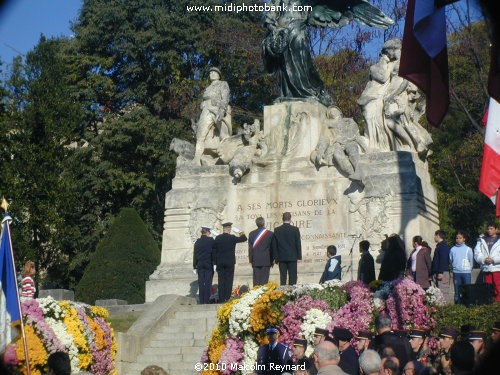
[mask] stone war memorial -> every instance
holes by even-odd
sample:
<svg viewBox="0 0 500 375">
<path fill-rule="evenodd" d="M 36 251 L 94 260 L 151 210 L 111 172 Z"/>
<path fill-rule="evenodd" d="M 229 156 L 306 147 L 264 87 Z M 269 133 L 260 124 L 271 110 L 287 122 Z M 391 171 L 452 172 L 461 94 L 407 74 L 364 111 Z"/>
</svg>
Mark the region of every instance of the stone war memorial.
<svg viewBox="0 0 500 375">
<path fill-rule="evenodd" d="M 432 138 L 418 122 L 425 111 L 422 98 L 414 85 L 398 76 L 401 43 L 399 39 L 388 40 L 382 47 L 379 60 L 370 67 L 370 78 L 357 102 L 362 109 L 365 122 L 364 130 L 351 118 L 346 118 L 324 90 L 312 60 L 305 28 L 297 26 L 284 28 L 279 25 L 297 25 L 302 21 L 314 26 L 341 25 L 353 19 L 371 26 L 387 27 L 393 22 L 376 8 L 370 7 L 370 14 L 344 14 L 344 18 L 327 20 L 319 14 L 303 12 L 267 13 L 268 32 L 263 42 L 264 64 L 269 73 L 279 73 L 281 94 L 272 105 L 264 107 L 263 120 L 241 125 L 231 123 L 230 88 L 224 80 L 224 72 L 214 67 L 210 71 L 211 84 L 204 91 L 199 119 L 196 124 L 196 145 L 180 139 L 173 139 L 170 149 L 178 154 L 176 173 L 171 189 L 166 196 L 161 262 L 146 285 L 146 302 L 151 302 L 163 294 L 195 295 L 198 289 L 197 280 L 192 268 L 193 244 L 200 234 L 200 227 L 207 226 L 221 232 L 222 223 L 229 221 L 246 233 L 256 228 L 255 218 L 262 216 L 270 230 L 281 224 L 282 212 L 291 212 L 292 224 L 300 228 L 302 244 L 302 260 L 298 264 L 298 283 L 318 282 L 324 267 L 327 246 L 334 244 L 342 258 L 343 280 L 356 279 L 359 256 L 359 240 L 370 240 L 373 257 L 379 256 L 380 244 L 389 234 L 396 233 L 404 238 L 409 250 L 411 237 L 418 234 L 431 239 L 438 226 L 436 193 L 430 182 L 427 159 Z M 252 269 L 249 263 L 247 242 L 237 245 L 234 285 L 252 285 Z M 270 280 L 278 280 L 278 270 L 273 267 Z M 293 24 L 287 18 L 295 18 Z"/>
</svg>

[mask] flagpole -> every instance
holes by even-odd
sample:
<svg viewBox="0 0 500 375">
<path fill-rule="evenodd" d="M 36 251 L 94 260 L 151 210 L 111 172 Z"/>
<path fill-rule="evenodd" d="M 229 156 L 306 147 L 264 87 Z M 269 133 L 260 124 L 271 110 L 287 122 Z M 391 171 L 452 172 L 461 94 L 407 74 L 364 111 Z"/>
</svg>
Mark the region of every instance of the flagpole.
<svg viewBox="0 0 500 375">
<path fill-rule="evenodd" d="M 19 292 L 18 288 L 16 288 L 16 292 L 18 308 L 20 313 L 20 319 L 21 333 L 23 340 L 23 345 L 25 354 L 25 358 L 27 370 L 27 374 L 30 375 L 30 367 L 28 349 L 27 341 L 25 332 L 21 307 Z M 9 218 L 12 220 L 8 214 L 7 210 L 9 206 L 7 202 L 3 197 L 2 206 L 5 212 L 8 217 L 5 221 L 5 225 L 4 232 L 6 229 L 10 246 L 10 250 L 11 254 L 10 255 L 12 268 L 14 272 L 15 278 L 17 274 L 15 266 L 13 250 L 12 242 L 10 233 Z"/>
</svg>

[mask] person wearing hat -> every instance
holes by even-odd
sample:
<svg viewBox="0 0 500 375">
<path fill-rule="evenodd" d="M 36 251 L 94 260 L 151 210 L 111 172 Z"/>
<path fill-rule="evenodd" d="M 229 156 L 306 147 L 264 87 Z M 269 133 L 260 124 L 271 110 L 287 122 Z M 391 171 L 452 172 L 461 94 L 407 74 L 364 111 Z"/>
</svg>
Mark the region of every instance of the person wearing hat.
<svg viewBox="0 0 500 375">
<path fill-rule="evenodd" d="M 500 321 L 496 321 L 498 322 L 495 322 L 493 328 L 492 326 L 492 331 L 491 338 L 494 344 L 495 343 L 499 343 L 500 341 Z"/>
<path fill-rule="evenodd" d="M 368 349 L 371 349 L 371 342 L 373 338 L 373 335 L 369 332 L 364 331 L 360 331 L 356 337 L 357 340 L 356 344 L 356 348 L 359 354 Z"/>
<path fill-rule="evenodd" d="M 484 357 L 486 353 L 485 341 L 487 336 L 485 331 L 481 330 L 470 330 L 469 333 L 468 339 L 474 349 L 475 355 L 475 364 L 479 363 Z"/>
<path fill-rule="evenodd" d="M 425 364 L 430 362 L 430 355 L 431 353 L 427 346 L 427 334 L 426 330 L 422 329 L 412 329 L 409 333 L 409 342 L 412 349 L 413 355 L 413 359 Z"/>
<path fill-rule="evenodd" d="M 455 342 L 458 336 L 458 331 L 451 328 L 446 328 L 446 327 L 440 330 L 438 345 L 439 351 L 435 361 L 435 367 L 439 373 L 448 373 L 451 371 L 450 356 L 450 351 L 451 347 Z"/>
<path fill-rule="evenodd" d="M 278 375 L 283 373 L 276 367 L 288 365 L 292 362 L 292 357 L 289 348 L 285 344 L 278 342 L 279 332 L 276 327 L 269 327 L 264 331 L 267 333 L 269 344 L 261 345 L 258 350 L 257 357 L 257 364 L 255 373 L 259 375 Z"/>
<path fill-rule="evenodd" d="M 252 266 L 253 272 L 253 286 L 264 285 L 269 282 L 269 276 L 272 263 L 272 244 L 274 236 L 273 232 L 265 228 L 265 221 L 263 217 L 258 217 L 255 222 L 258 228 L 249 233 L 248 248 L 249 261 Z"/>
<path fill-rule="evenodd" d="M 305 353 L 307 349 L 307 340 L 302 338 L 295 338 L 293 344 L 293 354 L 295 357 L 297 362 L 300 359 L 305 357 Z"/>
<path fill-rule="evenodd" d="M 340 328 L 334 328 L 332 332 L 334 339 L 338 342 L 338 346 L 340 355 L 339 367 L 348 374 L 353 375 L 359 375 L 359 363 L 358 356 L 354 348 L 350 345 L 350 341 L 353 337 L 352 333 L 348 329 Z"/>
<path fill-rule="evenodd" d="M 220 303 L 224 303 L 230 299 L 234 276 L 234 271 L 236 262 L 235 251 L 236 244 L 247 241 L 246 235 L 241 231 L 238 236 L 231 234 L 232 222 L 228 222 L 221 225 L 223 228 L 223 233 L 217 236 L 213 244 L 215 263 L 218 275 L 219 301 Z"/>
<path fill-rule="evenodd" d="M 211 236 L 210 227 L 201 227 L 201 237 L 197 239 L 194 245 L 193 258 L 193 267 L 196 272 L 198 277 L 199 295 L 199 304 L 208 304 L 210 297 L 210 289 L 211 289 L 214 271 L 213 270 L 213 248 L 214 240 Z"/>
<path fill-rule="evenodd" d="M 320 344 L 320 343 L 325 341 L 329 334 L 329 331 L 326 329 L 324 329 L 316 327 L 313 336 L 313 342 L 315 347 Z"/>
<path fill-rule="evenodd" d="M 285 212 L 282 216 L 283 224 L 275 228 L 274 235 L 273 247 L 272 251 L 275 262 L 279 263 L 280 279 L 280 285 L 287 285 L 287 274 L 288 276 L 288 284 L 293 285 L 297 284 L 297 261 L 302 259 L 301 241 L 299 229 L 291 224 L 291 212 Z"/>
<path fill-rule="evenodd" d="M 201 104 L 201 108 L 202 112 L 196 125 L 196 140 L 195 155 L 193 159 L 193 164 L 197 165 L 201 165 L 201 157 L 205 151 L 206 141 L 210 138 L 218 138 L 221 140 L 230 136 L 232 132 L 229 101 L 230 91 L 227 82 L 221 80 L 222 75 L 218 68 L 212 67 L 209 71 L 209 75 L 211 83 L 205 90 L 203 94 L 203 100 Z"/>
</svg>

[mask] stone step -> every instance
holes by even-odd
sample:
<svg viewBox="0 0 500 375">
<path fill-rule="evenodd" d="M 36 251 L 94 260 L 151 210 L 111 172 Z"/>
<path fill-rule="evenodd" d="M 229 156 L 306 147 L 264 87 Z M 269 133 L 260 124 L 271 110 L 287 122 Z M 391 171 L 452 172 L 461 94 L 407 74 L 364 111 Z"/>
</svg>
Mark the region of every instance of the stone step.
<svg viewBox="0 0 500 375">
<path fill-rule="evenodd" d="M 183 347 L 203 347 L 207 345 L 207 340 L 203 339 L 178 339 L 173 338 L 169 339 L 152 339 L 148 346 L 158 348 L 165 348 L 174 346 Z"/>
<path fill-rule="evenodd" d="M 203 305 L 179 305 L 179 311 L 217 311 L 217 309 L 221 306 L 223 306 L 220 304 L 207 304 Z"/>
<path fill-rule="evenodd" d="M 198 310 L 179 310 L 174 314 L 174 318 L 185 319 L 191 319 L 208 318 L 212 318 L 213 320 L 214 314 L 215 316 L 214 311 Z"/>
<path fill-rule="evenodd" d="M 195 333 L 193 332 L 187 332 L 185 331 L 173 333 L 171 332 L 163 332 L 163 330 L 154 335 L 155 340 L 176 339 L 174 340 L 184 339 L 188 339 L 193 340 L 194 338 Z"/>
</svg>

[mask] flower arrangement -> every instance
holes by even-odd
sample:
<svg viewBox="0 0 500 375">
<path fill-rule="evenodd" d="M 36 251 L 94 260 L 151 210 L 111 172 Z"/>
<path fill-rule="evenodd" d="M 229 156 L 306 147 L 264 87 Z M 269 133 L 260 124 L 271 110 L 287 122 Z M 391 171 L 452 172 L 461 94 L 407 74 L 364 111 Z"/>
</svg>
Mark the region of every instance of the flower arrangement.
<svg viewBox="0 0 500 375">
<path fill-rule="evenodd" d="M 434 329 L 436 325 L 435 315 L 441 299 L 439 291 L 432 290 L 427 293 L 418 285 L 411 280 L 405 278 L 389 282 L 381 282 L 371 283 L 369 287 L 361 281 L 351 281 L 343 284 L 337 281 L 332 283 L 279 287 L 272 283 L 254 288 L 239 298 L 235 298 L 220 307 L 217 314 L 219 325 L 213 332 L 207 348 L 202 357 L 204 363 L 219 364 L 220 372 L 204 371 L 202 375 L 227 374 L 245 374 L 244 370 L 231 371 L 229 366 L 220 366 L 221 364 L 240 363 L 251 366 L 257 361 L 258 346 L 268 343 L 264 330 L 269 326 L 276 326 L 280 332 L 279 341 L 292 348 L 294 338 L 304 337 L 312 344 L 314 330 L 319 327 L 331 330 L 335 327 L 347 328 L 355 335 L 362 330 L 373 330 L 374 319 L 377 314 L 385 311 L 391 317 L 393 328 L 404 329 L 417 328 Z M 429 341 L 429 348 L 433 350 L 434 342 Z M 312 345 L 307 348 L 311 351 Z"/>
<path fill-rule="evenodd" d="M 105 309 L 84 304 L 65 301 L 58 302 L 51 297 L 25 300 L 21 306 L 24 323 L 30 361 L 30 373 L 40 375 L 46 372 L 46 366 L 48 357 L 52 352 L 61 351 L 68 353 L 71 361 L 72 372 L 89 371 L 97 375 L 116 374 L 114 367 L 116 344 L 113 331 L 108 322 L 108 313 Z M 22 373 L 27 373 L 24 348 L 20 335 L 13 344 L 15 349 L 17 364 Z"/>
</svg>

